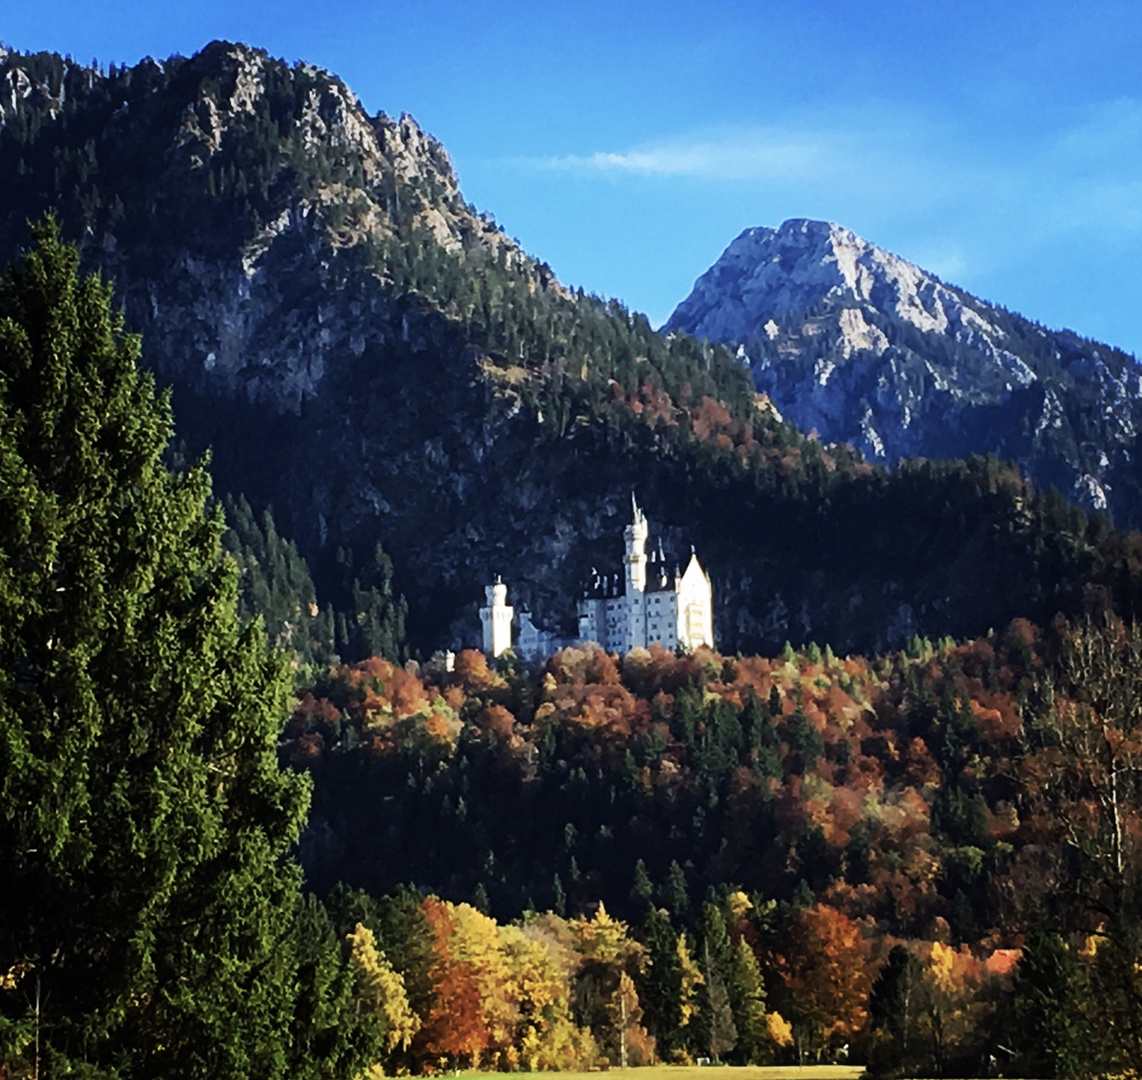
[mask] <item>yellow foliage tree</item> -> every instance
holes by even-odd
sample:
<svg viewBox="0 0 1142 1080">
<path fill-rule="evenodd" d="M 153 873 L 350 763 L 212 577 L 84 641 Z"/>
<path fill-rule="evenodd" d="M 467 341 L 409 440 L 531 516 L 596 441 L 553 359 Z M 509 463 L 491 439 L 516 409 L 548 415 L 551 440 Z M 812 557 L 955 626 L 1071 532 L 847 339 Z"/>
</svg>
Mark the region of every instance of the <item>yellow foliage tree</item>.
<svg viewBox="0 0 1142 1080">
<path fill-rule="evenodd" d="M 780 1047 L 787 1047 L 793 1044 L 793 1034 L 791 1024 L 775 1011 L 769 1011 L 766 1015 L 766 1023 L 769 1035 L 776 1045 Z"/>
<path fill-rule="evenodd" d="M 704 981 L 699 967 L 690 955 L 685 934 L 680 932 L 677 941 L 677 953 L 681 978 L 681 987 L 679 997 L 679 1027 L 686 1027 L 697 1013 L 699 1007 L 698 990 Z"/>
<path fill-rule="evenodd" d="M 359 1015 L 373 1017 L 384 1027 L 386 1050 L 390 1053 L 397 1049 L 407 1049 L 421 1025 L 420 1019 L 410 1007 L 402 976 L 392 968 L 383 952 L 377 947 L 373 931 L 358 923 L 347 939 L 350 947 L 350 960 L 355 973 L 356 985 L 355 999 Z"/>
</svg>

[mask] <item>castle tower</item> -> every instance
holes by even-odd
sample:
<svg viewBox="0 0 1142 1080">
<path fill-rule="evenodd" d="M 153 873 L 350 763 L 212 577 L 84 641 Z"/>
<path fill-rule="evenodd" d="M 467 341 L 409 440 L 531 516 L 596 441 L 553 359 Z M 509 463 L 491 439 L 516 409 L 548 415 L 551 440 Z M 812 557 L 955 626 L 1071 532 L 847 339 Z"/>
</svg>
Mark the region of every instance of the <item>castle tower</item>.
<svg viewBox="0 0 1142 1080">
<path fill-rule="evenodd" d="M 632 524 L 624 529 L 625 550 L 625 624 L 621 651 L 626 652 L 633 648 L 646 646 L 646 601 L 647 565 L 646 544 L 648 537 L 648 524 L 632 493 Z"/>
<path fill-rule="evenodd" d="M 692 554 L 686 570 L 677 581 L 675 588 L 677 596 L 677 641 L 692 651 L 702 645 L 714 647 L 713 624 L 713 601 L 711 580 L 701 566 L 696 555 Z"/>
<path fill-rule="evenodd" d="M 648 524 L 632 493 L 633 521 L 624 529 L 626 576 L 626 594 L 629 598 L 633 593 L 641 593 L 645 591 L 647 578 L 646 571 L 647 567 L 646 544 L 648 537 Z"/>
<path fill-rule="evenodd" d="M 479 610 L 483 629 L 483 651 L 490 656 L 499 657 L 512 646 L 511 635 L 511 626 L 514 609 L 506 604 L 507 588 L 497 576 L 496 584 L 485 587 L 487 605 Z"/>
<path fill-rule="evenodd" d="M 660 542 L 656 557 L 647 557 L 648 523 L 632 494 L 632 522 L 624 529 L 625 551 L 625 588 L 618 574 L 599 574 L 593 570 L 591 584 L 579 603 L 579 634 L 581 640 L 597 642 L 609 651 L 624 653 L 636 648 L 645 648 L 657 643 L 669 650 L 681 646 L 692 650 L 704 645 L 713 646 L 713 601 L 711 581 L 693 554 L 684 574 L 676 566 L 672 573 L 667 569 L 664 551 Z"/>
</svg>

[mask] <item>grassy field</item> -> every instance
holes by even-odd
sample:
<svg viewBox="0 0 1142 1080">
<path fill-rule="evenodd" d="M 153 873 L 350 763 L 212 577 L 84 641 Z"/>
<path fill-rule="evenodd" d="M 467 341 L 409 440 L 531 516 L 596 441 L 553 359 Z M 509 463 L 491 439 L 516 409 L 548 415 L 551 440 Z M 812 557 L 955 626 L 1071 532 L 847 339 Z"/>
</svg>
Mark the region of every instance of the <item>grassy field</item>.
<svg viewBox="0 0 1142 1080">
<path fill-rule="evenodd" d="M 633 1080 L 724 1080 L 855 1080 L 865 1071 L 863 1066 L 826 1065 L 757 1067 L 714 1066 L 710 1067 L 656 1065 L 624 1070 L 613 1068 L 608 1072 L 613 1075 L 630 1075 Z M 601 1072 L 563 1072 L 547 1074 L 554 1080 L 600 1080 Z M 502 1073 L 466 1073 L 460 1074 L 469 1080 L 485 1077 L 489 1080 L 505 1080 Z"/>
</svg>

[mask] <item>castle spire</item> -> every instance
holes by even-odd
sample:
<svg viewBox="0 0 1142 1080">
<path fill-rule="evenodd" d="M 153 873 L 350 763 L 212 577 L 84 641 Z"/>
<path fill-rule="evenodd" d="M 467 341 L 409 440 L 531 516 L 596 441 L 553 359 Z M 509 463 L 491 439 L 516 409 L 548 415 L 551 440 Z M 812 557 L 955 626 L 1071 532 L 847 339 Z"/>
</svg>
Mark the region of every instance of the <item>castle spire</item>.
<svg viewBox="0 0 1142 1080">
<path fill-rule="evenodd" d="M 643 594 L 646 587 L 646 570 L 647 566 L 646 545 L 648 537 L 648 525 L 646 519 L 638 505 L 633 490 L 631 496 L 632 501 L 633 521 L 624 531 L 626 576 L 625 595 Z"/>
</svg>

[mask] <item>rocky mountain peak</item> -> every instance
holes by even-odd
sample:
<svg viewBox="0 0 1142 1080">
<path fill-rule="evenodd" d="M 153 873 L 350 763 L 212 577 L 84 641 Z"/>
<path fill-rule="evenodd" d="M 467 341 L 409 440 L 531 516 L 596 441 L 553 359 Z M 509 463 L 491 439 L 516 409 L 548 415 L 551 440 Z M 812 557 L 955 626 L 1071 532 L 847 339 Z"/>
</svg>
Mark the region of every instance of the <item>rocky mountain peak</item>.
<svg viewBox="0 0 1142 1080">
<path fill-rule="evenodd" d="M 923 332 L 975 331 L 997 344 L 1003 335 L 965 307 L 962 295 L 910 262 L 867 241 L 837 223 L 804 219 L 789 219 L 778 228 L 755 227 L 743 231 L 696 284 L 690 296 L 680 304 L 667 324 L 715 340 L 741 342 L 765 332 L 771 339 L 782 317 L 815 311 L 825 305 L 838 312 L 844 345 L 849 352 L 888 347 L 882 335 L 871 334 L 860 309 L 871 306 Z"/>
<path fill-rule="evenodd" d="M 450 282 L 449 317 L 469 317 L 473 303 L 466 283 L 492 263 L 519 278 L 521 289 L 565 291 L 489 218 L 476 214 L 463 197 L 449 155 L 410 115 L 369 114 L 353 91 L 334 75 L 310 64 L 291 65 L 247 45 L 215 40 L 190 58 L 177 56 L 102 73 L 50 54 L 9 54 L 0 64 L 0 133 L 6 137 L 14 173 L 13 234 L 0 237 L 10 250 L 23 243 L 23 221 L 42 210 L 42 191 L 31 179 L 59 154 L 68 177 L 61 190 L 86 193 L 58 206 L 63 220 L 72 223 L 89 258 L 114 280 L 145 336 L 146 350 L 164 376 L 296 413 L 334 371 L 385 341 L 395 319 L 401 341 L 415 337 L 416 316 L 396 310 L 395 296 L 429 287 L 424 275 Z M 172 268 L 159 287 L 152 274 L 155 264 Z"/>
<path fill-rule="evenodd" d="M 1017 460 L 1035 479 L 1057 485 L 1089 508 L 1117 508 L 1134 521 L 1142 509 L 1131 449 L 1142 414 L 1138 366 L 1131 357 L 1068 332 L 1052 332 L 972 296 L 836 223 L 794 218 L 775 228 L 749 228 L 736 237 L 667 321 L 667 327 L 733 346 L 750 366 L 757 388 L 770 396 L 785 417 L 828 440 L 852 442 L 871 458 L 892 464 L 901 457 L 960 457 L 975 453 L 994 453 Z"/>
</svg>

